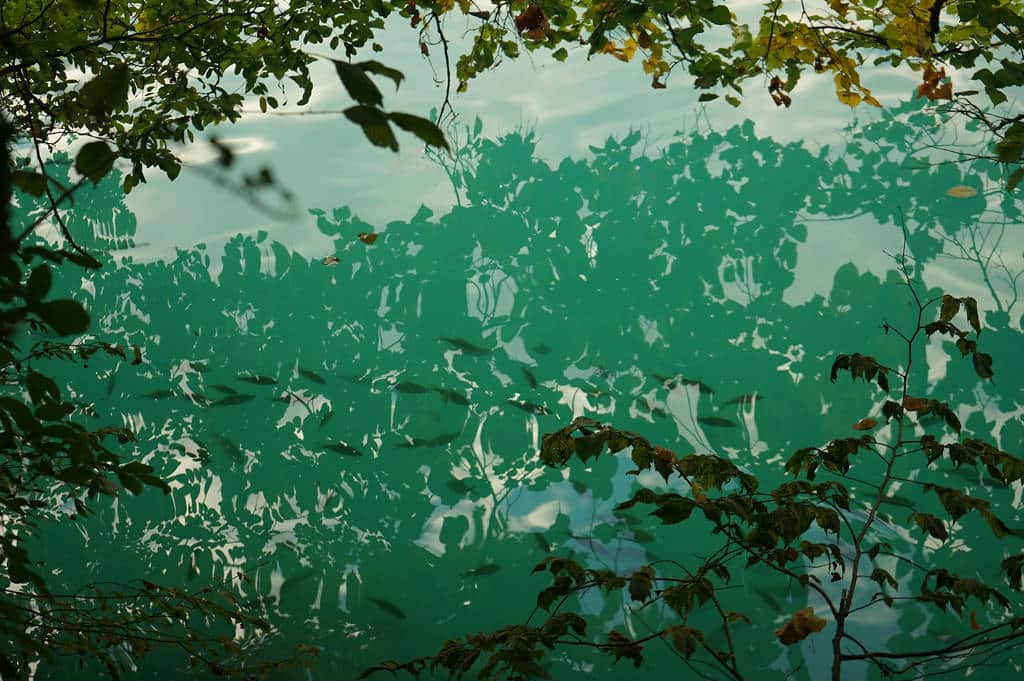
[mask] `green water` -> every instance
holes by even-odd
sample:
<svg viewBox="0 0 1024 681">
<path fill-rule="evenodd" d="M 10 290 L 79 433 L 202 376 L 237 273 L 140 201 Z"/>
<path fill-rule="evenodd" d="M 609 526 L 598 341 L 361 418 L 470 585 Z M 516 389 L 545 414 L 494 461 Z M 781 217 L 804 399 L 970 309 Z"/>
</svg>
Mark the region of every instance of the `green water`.
<svg viewBox="0 0 1024 681">
<path fill-rule="evenodd" d="M 896 365 L 901 349 L 880 325 L 911 323 L 911 304 L 888 254 L 900 250 L 902 212 L 919 288 L 977 296 L 985 311 L 984 346 L 995 358 L 997 378 L 984 384 L 938 340 L 919 356 L 929 367 L 912 388 L 958 405 L 966 433 L 990 438 L 1012 453 L 1024 450 L 1020 314 L 1015 284 L 1022 269 L 1019 202 L 1001 197 L 993 170 L 983 163 L 925 166 L 910 156 L 938 121 L 909 103 L 823 147 L 759 135 L 750 121 L 717 131 L 693 128 L 649 149 L 647 136 L 624 126 L 580 155 L 541 158 L 530 130 L 464 128 L 458 166 L 419 162 L 425 188 L 449 183 L 453 206 L 412 210 L 400 220 L 373 224 L 323 193 L 307 208 L 320 236 L 249 222 L 205 245 L 182 238 L 176 251 L 148 252 L 142 242 L 175 242 L 175 233 L 147 231 L 109 179 L 76 202 L 70 227 L 86 247 L 107 252 L 109 265 L 93 276 L 65 270 L 62 284 L 89 307 L 96 335 L 141 345 L 145 361 L 51 367 L 96 414 L 83 420 L 132 426 L 140 454 L 170 481 L 173 493 L 97 502 L 94 517 L 42 529 L 36 550 L 54 592 L 99 580 L 147 579 L 196 588 L 244 570 L 252 579 L 241 590 L 279 631 L 258 654 L 286 651 L 300 641 L 323 649 L 312 669 L 282 672 L 279 678 L 352 679 L 372 663 L 433 653 L 445 639 L 525 620 L 547 578 L 529 572 L 549 551 L 624 572 L 657 558 L 691 562 L 713 545 L 704 527 L 655 529 L 651 518 L 611 513 L 638 486 L 626 462 L 605 455 L 587 468 L 545 469 L 536 458 L 541 436 L 584 414 L 635 431 L 677 451 L 725 455 L 769 483 L 781 481 L 781 461 L 798 448 L 846 435 L 876 404 L 872 391 L 827 376 L 834 353 L 860 351 Z M 955 541 L 942 548 L 908 531 L 903 507 L 877 533 L 906 556 L 993 578 L 1000 558 L 1021 549 L 1016 537 L 999 543 L 965 520 L 971 552 Z M 861 640 L 877 645 L 914 645 L 967 630 L 964 620 L 912 604 L 897 619 L 884 609 L 855 621 Z M 787 649 L 779 644 L 769 636 L 736 635 L 738 649 L 770 678 L 821 679 L 830 631 Z M 784 621 L 785 614 L 816 603 L 783 582 L 737 568 L 725 597 L 757 623 Z M 599 655 L 555 655 L 549 669 L 556 678 L 620 679 L 686 671 L 665 646 L 653 645 L 643 669 Z M 616 627 L 638 637 L 672 619 L 658 608 L 625 612 L 623 598 L 592 596 L 575 606 L 591 617 L 592 633 Z M 935 473 L 910 466 L 904 473 L 987 494 L 979 475 Z M 183 667 L 174 656 L 156 656 L 134 678 L 170 678 Z M 1019 491 L 993 497 L 1009 525 L 1019 524 Z M 948 198 L 945 190 L 964 183 L 979 190 L 974 198 Z M 68 668 L 46 664 L 37 678 L 67 679 Z M 645 473 L 638 482 L 664 490 L 661 478 Z M 973 678 L 1004 678 L 1007 672 L 978 669 Z M 371 246 L 356 238 L 361 231 L 381 233 Z M 874 678 L 851 665 L 850 679 Z"/>
</svg>

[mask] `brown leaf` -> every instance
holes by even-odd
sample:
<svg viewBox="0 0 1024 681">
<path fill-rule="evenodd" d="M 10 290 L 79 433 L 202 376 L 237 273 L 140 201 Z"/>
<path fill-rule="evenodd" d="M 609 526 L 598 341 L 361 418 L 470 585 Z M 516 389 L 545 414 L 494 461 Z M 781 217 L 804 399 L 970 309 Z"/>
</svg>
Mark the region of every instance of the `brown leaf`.
<svg viewBox="0 0 1024 681">
<path fill-rule="evenodd" d="M 908 411 L 916 412 L 925 409 L 927 406 L 927 400 L 915 397 L 906 394 L 903 399 L 903 407 Z"/>
<path fill-rule="evenodd" d="M 424 56 L 429 56 L 430 53 L 427 44 L 424 42 L 420 42 L 419 45 L 421 54 Z"/>
<path fill-rule="evenodd" d="M 867 431 L 875 428 L 878 424 L 877 420 L 868 417 L 861 420 L 852 426 L 854 430 L 863 431 Z"/>
<path fill-rule="evenodd" d="M 322 259 L 322 263 L 329 266 L 338 264 L 341 260 L 337 257 L 332 255 L 326 257 Z"/>
<path fill-rule="evenodd" d="M 543 10 L 538 5 L 531 5 L 515 18 L 516 31 L 521 34 L 525 33 L 530 38 L 536 40 L 543 39 L 549 27 L 549 22 Z"/>
<path fill-rule="evenodd" d="M 983 628 L 978 622 L 976 616 L 976 611 L 972 610 L 970 613 L 970 625 L 973 630 L 979 630 Z"/>
<path fill-rule="evenodd" d="M 809 607 L 795 612 L 790 620 L 775 632 L 780 641 L 785 645 L 792 645 L 801 641 L 813 633 L 819 632 L 826 626 L 826 620 L 815 615 L 813 608 Z"/>
<path fill-rule="evenodd" d="M 379 235 L 376 233 L 370 233 L 362 232 L 358 234 L 359 240 L 368 245 L 372 245 L 377 239 Z"/>
</svg>

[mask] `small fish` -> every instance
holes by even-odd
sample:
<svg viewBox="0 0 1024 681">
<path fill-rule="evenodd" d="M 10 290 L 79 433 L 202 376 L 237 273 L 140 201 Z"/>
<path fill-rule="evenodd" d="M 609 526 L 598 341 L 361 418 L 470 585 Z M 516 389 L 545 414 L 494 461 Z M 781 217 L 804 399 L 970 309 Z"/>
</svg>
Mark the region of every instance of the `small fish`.
<svg viewBox="0 0 1024 681">
<path fill-rule="evenodd" d="M 544 344 L 539 344 L 533 347 L 534 352 L 540 355 L 544 355 L 552 353 L 552 349 L 548 346 Z"/>
<path fill-rule="evenodd" d="M 681 380 L 683 384 L 688 386 L 692 385 L 696 385 L 701 394 L 709 395 L 714 393 L 714 390 L 707 384 L 699 380 L 682 377 Z"/>
<path fill-rule="evenodd" d="M 333 418 L 335 414 L 335 410 L 330 410 L 319 420 L 319 427 L 322 428 Z"/>
<path fill-rule="evenodd" d="M 239 392 L 230 387 L 222 384 L 211 384 L 209 387 L 221 393 L 231 395 L 237 394 Z"/>
<path fill-rule="evenodd" d="M 218 443 L 232 458 L 237 463 L 241 463 L 244 459 L 243 451 L 242 448 L 231 440 L 217 433 L 211 433 L 211 435 Z"/>
<path fill-rule="evenodd" d="M 538 545 L 541 550 L 546 553 L 551 553 L 552 548 L 549 542 L 543 533 L 537 532 L 532 533 L 535 541 Z"/>
<path fill-rule="evenodd" d="M 526 367 L 520 367 L 523 374 L 531 388 L 537 389 L 538 383 L 536 377 L 530 369 Z"/>
<path fill-rule="evenodd" d="M 292 400 L 289 396 L 281 395 L 276 397 L 272 398 L 272 402 L 286 404 L 291 404 Z"/>
<path fill-rule="evenodd" d="M 206 406 L 213 402 L 203 394 L 198 392 L 194 392 L 188 397 L 192 402 L 198 405 Z"/>
<path fill-rule="evenodd" d="M 571 480 L 570 483 L 573 488 L 577 493 L 581 494 L 585 494 L 589 488 L 583 483 L 577 480 Z"/>
<path fill-rule="evenodd" d="M 296 575 L 285 579 L 280 588 L 279 594 L 283 596 L 285 592 L 306 581 L 314 575 L 314 571 L 310 570 L 299 573 L 298 575 Z"/>
<path fill-rule="evenodd" d="M 342 442 L 338 442 L 336 443 L 324 443 L 323 448 L 348 456 L 359 457 L 363 456 L 363 452 L 356 448 Z"/>
<path fill-rule="evenodd" d="M 633 540 L 641 544 L 650 544 L 655 542 L 655 537 L 649 533 L 641 529 L 633 529 Z"/>
<path fill-rule="evenodd" d="M 367 597 L 368 600 L 387 613 L 399 619 L 403 620 L 407 619 L 406 614 L 397 606 L 389 601 L 372 597 Z"/>
<path fill-rule="evenodd" d="M 900 495 L 894 495 L 890 496 L 882 497 L 881 503 L 912 509 L 916 509 L 917 505 L 911 500 Z"/>
<path fill-rule="evenodd" d="M 538 415 L 547 415 L 551 414 L 551 410 L 544 406 L 527 401 L 523 401 L 510 398 L 506 402 L 527 413 Z"/>
<path fill-rule="evenodd" d="M 271 377 L 260 375 L 250 375 L 248 376 L 238 376 L 237 379 L 243 381 L 257 385 L 276 385 L 277 381 Z"/>
<path fill-rule="evenodd" d="M 708 417 L 699 417 L 697 421 L 705 425 L 713 427 L 736 427 L 739 425 L 734 421 L 720 417 L 710 416 Z"/>
<path fill-rule="evenodd" d="M 432 438 L 412 438 L 412 442 L 407 442 L 397 445 L 401 448 L 435 447 L 447 444 L 458 438 L 461 433 L 449 433 L 439 435 Z"/>
<path fill-rule="evenodd" d="M 674 377 L 672 377 L 660 374 L 649 370 L 648 375 L 663 383 L 674 381 Z"/>
<path fill-rule="evenodd" d="M 666 418 L 671 415 L 665 410 L 656 406 L 655 408 L 651 409 L 651 414 L 660 418 Z"/>
<path fill-rule="evenodd" d="M 192 369 L 199 373 L 205 373 L 209 371 L 209 367 L 205 364 L 196 362 L 190 362 L 189 364 L 191 369 Z"/>
<path fill-rule="evenodd" d="M 443 396 L 445 402 L 452 402 L 464 406 L 469 406 L 470 402 L 468 398 L 456 391 L 450 389 L 439 387 L 433 387 L 432 389 L 439 394 Z"/>
<path fill-rule="evenodd" d="M 417 383 L 402 381 L 391 386 L 396 392 L 411 394 L 420 394 L 428 392 L 428 388 Z"/>
<path fill-rule="evenodd" d="M 106 392 L 107 396 L 111 396 L 115 387 L 117 372 L 111 369 L 110 377 L 107 383 Z"/>
<path fill-rule="evenodd" d="M 340 263 L 340 259 L 336 256 L 330 255 L 323 258 L 321 262 L 325 265 L 331 266 Z"/>
<path fill-rule="evenodd" d="M 476 577 L 493 575 L 501 570 L 501 566 L 493 563 L 489 563 L 470 570 L 464 573 L 464 576 L 471 576 Z"/>
<path fill-rule="evenodd" d="M 780 612 L 782 611 L 778 601 L 765 589 L 757 587 L 753 587 L 752 589 L 756 595 L 760 597 L 774 612 Z"/>
<path fill-rule="evenodd" d="M 725 405 L 745 404 L 753 401 L 756 399 L 762 399 L 757 392 L 741 395 L 723 403 Z"/>
<path fill-rule="evenodd" d="M 463 353 L 474 356 L 486 356 L 493 352 L 489 349 L 459 338 L 447 337 L 440 337 L 439 340 L 443 341 L 462 351 Z"/>
<path fill-rule="evenodd" d="M 237 394 L 229 395 L 213 403 L 211 406 L 215 407 L 220 406 L 230 406 L 242 404 L 251 400 L 256 396 L 246 394 L 242 394 Z"/>
<path fill-rule="evenodd" d="M 160 390 L 140 395 L 143 398 L 154 399 L 164 399 L 175 396 L 175 393 L 169 390 Z"/>
<path fill-rule="evenodd" d="M 315 383 L 326 385 L 326 381 L 323 377 L 316 373 L 312 371 L 301 368 L 298 368 L 297 373 L 302 376 Z"/>
</svg>

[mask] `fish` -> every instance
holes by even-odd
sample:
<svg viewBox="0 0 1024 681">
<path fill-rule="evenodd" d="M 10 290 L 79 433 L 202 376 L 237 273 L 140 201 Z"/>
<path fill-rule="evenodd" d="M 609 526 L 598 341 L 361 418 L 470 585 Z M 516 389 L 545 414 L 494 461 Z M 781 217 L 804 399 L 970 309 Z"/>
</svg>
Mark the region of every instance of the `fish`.
<svg viewBox="0 0 1024 681">
<path fill-rule="evenodd" d="M 544 344 L 539 344 L 533 347 L 533 351 L 538 354 L 543 355 L 549 354 L 552 352 L 552 348 Z"/>
<path fill-rule="evenodd" d="M 302 376 L 315 383 L 326 385 L 326 381 L 323 377 L 316 373 L 312 371 L 301 368 L 298 368 L 297 373 Z"/>
<path fill-rule="evenodd" d="M 154 399 L 164 399 L 175 396 L 175 393 L 169 390 L 159 390 L 139 395 L 143 398 Z"/>
<path fill-rule="evenodd" d="M 238 391 L 228 386 L 221 384 L 211 384 L 209 387 L 221 393 L 231 395 L 238 394 Z"/>
<path fill-rule="evenodd" d="M 708 385 L 700 380 L 681 377 L 682 383 L 687 386 L 696 385 L 701 394 L 709 395 L 714 393 L 714 390 Z"/>
<path fill-rule="evenodd" d="M 374 604 L 382 610 L 395 617 L 402 620 L 408 619 L 407 618 L 406 614 L 396 605 L 386 600 L 368 596 L 366 599 Z"/>
<path fill-rule="evenodd" d="M 549 553 L 553 550 L 549 542 L 543 533 L 539 532 L 534 532 L 536 533 L 532 533 L 535 541 L 541 550 L 546 553 Z"/>
<path fill-rule="evenodd" d="M 448 433 L 429 438 L 412 438 L 412 443 L 408 442 L 397 445 L 402 448 L 427 447 L 434 447 L 447 444 L 458 438 L 461 433 Z"/>
<path fill-rule="evenodd" d="M 342 442 L 337 442 L 335 443 L 326 443 L 322 445 L 324 449 L 330 450 L 347 456 L 359 457 L 363 456 L 363 452 L 356 448 Z"/>
<path fill-rule="evenodd" d="M 720 417 L 710 416 L 708 417 L 699 417 L 697 421 L 705 425 L 713 427 L 736 427 L 739 425 L 734 421 Z"/>
<path fill-rule="evenodd" d="M 190 368 L 200 373 L 205 373 L 209 371 L 209 367 L 205 364 L 196 362 L 190 362 L 189 364 Z"/>
<path fill-rule="evenodd" d="M 244 459 L 242 448 L 237 444 L 231 440 L 217 433 L 211 433 L 211 435 L 218 443 L 233 459 L 237 463 L 241 463 Z"/>
<path fill-rule="evenodd" d="M 881 503 L 912 509 L 916 509 L 917 505 L 911 500 L 900 495 L 893 495 L 891 496 L 886 496 L 881 499 Z"/>
<path fill-rule="evenodd" d="M 439 337 L 439 340 L 443 341 L 462 351 L 463 353 L 474 356 L 485 356 L 491 354 L 492 350 L 472 343 L 463 339 L 451 337 Z"/>
<path fill-rule="evenodd" d="M 666 418 L 670 416 L 669 412 L 659 407 L 651 408 L 651 414 L 660 418 Z"/>
<path fill-rule="evenodd" d="M 533 403 L 533 402 L 517 400 L 510 397 L 507 402 L 512 405 L 521 410 L 528 413 L 538 415 L 551 415 L 551 410 L 544 406 Z"/>
<path fill-rule="evenodd" d="M 538 387 L 538 383 L 536 377 L 530 369 L 526 367 L 521 367 L 521 370 L 526 380 L 530 387 L 535 389 Z"/>
<path fill-rule="evenodd" d="M 469 406 L 470 403 L 469 399 L 457 391 L 445 388 L 435 386 L 432 389 L 443 397 L 445 402 L 452 402 L 464 406 Z"/>
<path fill-rule="evenodd" d="M 277 380 L 268 376 L 258 375 L 250 375 L 248 376 L 238 376 L 237 379 L 243 381 L 257 385 L 277 385 Z"/>
<path fill-rule="evenodd" d="M 319 427 L 322 428 L 333 418 L 335 414 L 335 410 L 330 410 L 319 420 Z"/>
<path fill-rule="evenodd" d="M 742 403 L 745 404 L 751 402 L 756 399 L 764 399 L 756 392 L 745 394 L 736 397 L 723 403 L 725 405 L 733 405 Z"/>
<path fill-rule="evenodd" d="M 641 544 L 649 544 L 655 542 L 655 537 L 649 533 L 641 529 L 633 529 L 633 540 Z"/>
<path fill-rule="evenodd" d="M 287 591 L 292 589 L 296 586 L 306 581 L 314 575 L 314 571 L 310 570 L 301 572 L 297 575 L 285 579 L 280 588 L 279 593 L 281 596 Z"/>
<path fill-rule="evenodd" d="M 112 396 L 113 392 L 115 386 L 117 373 L 112 369 L 107 383 L 106 392 L 107 396 Z"/>
<path fill-rule="evenodd" d="M 272 398 L 272 402 L 286 404 L 291 404 L 292 400 L 291 398 L 284 395 L 282 395 Z"/>
<path fill-rule="evenodd" d="M 589 488 L 583 483 L 577 480 L 571 480 L 570 483 L 573 488 L 577 493 L 581 494 L 585 494 Z"/>
<path fill-rule="evenodd" d="M 193 403 L 204 406 L 210 405 L 212 401 L 203 394 L 197 392 L 193 392 L 189 397 Z"/>
<path fill-rule="evenodd" d="M 469 576 L 476 577 L 493 575 L 501 570 L 501 565 L 490 563 L 479 566 L 464 573 L 464 576 Z"/>
<path fill-rule="evenodd" d="M 752 587 L 752 589 L 756 595 L 760 597 L 774 612 L 778 613 L 782 611 L 781 607 L 777 599 L 776 599 L 765 589 L 757 587 Z"/>
<path fill-rule="evenodd" d="M 211 406 L 215 407 L 220 406 L 230 406 L 242 404 L 251 400 L 256 396 L 238 393 L 237 394 L 229 395 L 213 403 Z"/>
<path fill-rule="evenodd" d="M 397 392 L 411 394 L 420 394 L 428 392 L 428 388 L 416 383 L 403 381 L 392 385 L 391 387 Z"/>
</svg>

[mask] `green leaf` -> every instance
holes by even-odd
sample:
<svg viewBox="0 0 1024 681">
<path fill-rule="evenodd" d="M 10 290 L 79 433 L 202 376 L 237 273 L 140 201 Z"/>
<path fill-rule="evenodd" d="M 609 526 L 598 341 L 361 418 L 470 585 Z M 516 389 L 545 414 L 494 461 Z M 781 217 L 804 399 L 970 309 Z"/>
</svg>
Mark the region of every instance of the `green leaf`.
<svg viewBox="0 0 1024 681">
<path fill-rule="evenodd" d="M 705 16 L 711 22 L 718 25 L 726 25 L 731 23 L 732 19 L 732 14 L 726 5 L 718 5 L 713 7 Z"/>
<path fill-rule="evenodd" d="M 75 161 L 75 170 L 95 183 L 97 183 L 110 171 L 117 156 L 104 141 L 94 141 L 85 145 L 80 149 Z"/>
<path fill-rule="evenodd" d="M 1012 193 L 1024 178 L 1024 167 L 1018 167 L 1009 177 L 1007 183 L 1007 191 Z"/>
<path fill-rule="evenodd" d="M 962 299 L 969 322 L 976 334 L 980 334 L 981 329 L 977 301 L 971 297 L 967 297 Z"/>
<path fill-rule="evenodd" d="M 394 83 L 397 91 L 404 77 L 403 73 L 396 69 L 387 66 L 375 60 L 370 60 L 353 65 L 360 68 L 365 72 L 369 72 L 375 75 L 383 76 L 391 79 Z"/>
<path fill-rule="evenodd" d="M 952 320 L 960 310 L 960 300 L 953 296 L 947 294 L 943 296 L 940 312 L 940 320 L 944 322 L 948 322 Z"/>
<path fill-rule="evenodd" d="M 343 112 L 347 118 L 361 127 L 365 135 L 374 145 L 388 148 L 394 151 L 398 150 L 398 142 L 388 122 L 387 115 L 379 109 L 369 106 L 358 105 L 348 108 Z"/>
<path fill-rule="evenodd" d="M 715 93 L 702 93 L 697 100 L 700 102 L 704 102 L 711 101 L 716 99 L 720 96 Z"/>
<path fill-rule="evenodd" d="M 110 112 L 118 111 L 126 107 L 128 98 L 130 81 L 130 70 L 127 65 L 121 64 L 104 70 L 82 86 L 79 92 L 78 100 L 95 118 L 105 118 Z"/>
<path fill-rule="evenodd" d="M 332 60 L 335 66 L 336 71 L 343 85 L 351 97 L 361 104 L 371 106 L 380 106 L 383 102 L 382 96 L 378 88 L 366 74 L 362 66 L 338 60 Z"/>
<path fill-rule="evenodd" d="M 34 196 L 41 196 L 46 190 L 47 179 L 45 175 L 36 172 L 21 170 L 16 170 L 11 173 L 11 183 L 21 191 Z"/>
<path fill-rule="evenodd" d="M 81 304 L 71 299 L 63 299 L 42 303 L 34 308 L 39 317 L 50 326 L 60 335 L 67 335 L 84 332 L 87 328 L 89 323 L 89 315 Z"/>
<path fill-rule="evenodd" d="M 552 53 L 552 57 L 556 60 L 560 62 L 564 62 L 568 57 L 568 51 L 563 47 L 558 49 Z"/>
<path fill-rule="evenodd" d="M 49 265 L 43 263 L 35 268 L 32 272 L 27 283 L 25 294 L 28 299 L 34 301 L 40 301 L 50 291 L 52 283 L 52 273 Z"/>
<path fill-rule="evenodd" d="M 387 114 L 388 118 L 402 129 L 415 135 L 429 146 L 440 147 L 448 151 L 449 147 L 442 131 L 432 122 L 427 119 L 406 113 L 395 112 Z"/>
<path fill-rule="evenodd" d="M 53 380 L 35 371 L 30 371 L 27 375 L 25 380 L 27 389 L 31 400 L 34 405 L 38 405 L 47 399 L 57 401 L 61 398 L 59 389 Z"/>
</svg>

